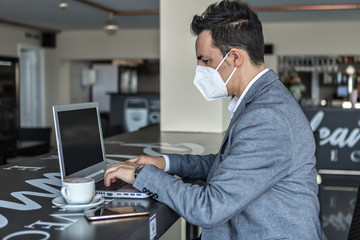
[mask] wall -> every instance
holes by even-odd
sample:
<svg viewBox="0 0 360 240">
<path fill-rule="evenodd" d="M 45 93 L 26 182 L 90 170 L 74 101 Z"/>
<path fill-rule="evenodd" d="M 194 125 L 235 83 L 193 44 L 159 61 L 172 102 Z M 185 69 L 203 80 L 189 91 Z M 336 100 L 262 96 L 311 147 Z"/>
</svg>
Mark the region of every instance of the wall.
<svg viewBox="0 0 360 240">
<path fill-rule="evenodd" d="M 360 43 L 359 45 L 360 32 L 356 30 L 360 28 L 360 19 L 355 20 L 352 22 L 301 22 L 267 23 L 263 23 L 263 29 L 265 42 L 274 44 L 275 55 L 319 55 L 323 54 L 328 55 L 345 54 L 352 55 L 356 55 L 360 53 Z"/>
<path fill-rule="evenodd" d="M 91 92 L 90 94 L 91 87 L 89 86 L 83 86 L 81 81 L 82 79 L 82 70 L 84 69 L 88 69 L 92 66 L 88 63 L 90 62 L 78 61 L 73 61 L 71 62 L 70 75 L 70 102 L 72 103 L 88 102 L 90 99 Z"/>
<path fill-rule="evenodd" d="M 69 92 L 62 92 L 61 89 L 66 89 L 69 83 L 61 77 L 60 72 L 66 70 L 64 71 L 68 72 L 69 66 L 61 65 L 58 59 L 57 51 L 53 49 L 45 49 L 44 52 L 44 67 L 45 71 L 44 75 L 45 87 L 45 101 L 44 105 L 45 111 L 45 125 L 48 126 L 53 127 L 53 123 L 52 108 L 53 105 L 63 103 L 63 104 L 68 103 Z M 54 139 L 54 131 L 52 136 Z"/>
<path fill-rule="evenodd" d="M 21 43 L 25 45 L 40 46 L 40 39 L 38 38 L 33 38 L 36 37 L 40 37 L 39 33 L 35 31 L 14 27 L 8 25 L 0 24 L 0 34 L 1 38 L 0 43 L 1 41 L 0 48 L 0 54 L 1 56 L 18 57 L 18 43 Z M 29 36 L 33 36 L 31 37 L 27 37 L 25 36 L 26 32 Z"/>
<path fill-rule="evenodd" d="M 57 38 L 57 49 L 60 55 L 60 58 L 64 60 L 77 59 L 97 60 L 102 59 L 134 59 L 138 58 L 153 59 L 159 59 L 159 29 L 137 29 L 131 30 L 125 29 L 118 31 L 114 36 L 108 36 L 104 31 L 100 30 L 74 31 L 68 31 L 60 33 Z"/>
<path fill-rule="evenodd" d="M 186 0 L 181 1 L 169 0 L 160 0 L 160 45 L 160 57 L 161 61 L 160 65 L 161 123 L 161 131 L 168 131 L 212 132 L 223 132 L 226 128 L 230 119 L 230 115 L 227 111 L 228 99 L 208 102 L 206 101 L 193 84 L 193 80 L 196 66 L 195 45 L 195 37 L 190 32 L 190 24 L 193 16 L 204 11 L 207 5 L 213 2 L 212 0 L 204 0 L 200 1 Z"/>
</svg>

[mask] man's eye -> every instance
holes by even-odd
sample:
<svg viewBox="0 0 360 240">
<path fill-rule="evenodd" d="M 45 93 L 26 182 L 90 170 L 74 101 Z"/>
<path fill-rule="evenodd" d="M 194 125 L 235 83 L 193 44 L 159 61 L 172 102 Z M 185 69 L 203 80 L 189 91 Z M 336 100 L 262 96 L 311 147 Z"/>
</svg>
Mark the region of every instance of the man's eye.
<svg viewBox="0 0 360 240">
<path fill-rule="evenodd" d="M 204 59 L 201 61 L 205 64 L 207 64 L 209 61 L 210 60 Z"/>
</svg>

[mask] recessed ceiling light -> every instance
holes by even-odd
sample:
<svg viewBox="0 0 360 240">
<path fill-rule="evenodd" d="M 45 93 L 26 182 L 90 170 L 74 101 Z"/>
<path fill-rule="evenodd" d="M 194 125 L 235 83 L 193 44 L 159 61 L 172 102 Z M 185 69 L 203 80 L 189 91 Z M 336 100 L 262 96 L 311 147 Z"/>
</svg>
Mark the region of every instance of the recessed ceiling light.
<svg viewBox="0 0 360 240">
<path fill-rule="evenodd" d="M 60 9 L 61 8 L 63 10 L 67 9 L 69 5 L 68 4 L 67 0 L 61 0 L 58 5 Z"/>
</svg>

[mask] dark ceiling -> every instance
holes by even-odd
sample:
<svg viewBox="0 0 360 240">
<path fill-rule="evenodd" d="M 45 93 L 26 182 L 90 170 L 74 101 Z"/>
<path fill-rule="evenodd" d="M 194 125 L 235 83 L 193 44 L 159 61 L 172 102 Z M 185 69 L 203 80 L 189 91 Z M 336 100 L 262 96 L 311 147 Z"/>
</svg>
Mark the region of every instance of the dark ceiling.
<svg viewBox="0 0 360 240">
<path fill-rule="evenodd" d="M 112 9 L 120 13 L 135 10 L 155 10 L 159 11 L 160 5 L 158 0 L 68 0 L 69 6 L 66 10 L 61 10 L 58 6 L 59 0 L 0 0 L 0 22 L 10 24 L 19 23 L 37 27 L 52 31 L 80 30 L 101 29 L 109 15 L 106 9 Z M 309 21 L 360 21 L 360 0 L 355 1 L 339 0 L 304 0 L 300 1 L 296 0 L 247 0 L 248 4 L 255 9 L 259 7 L 267 7 L 265 10 L 257 11 L 260 18 L 263 22 L 270 22 Z M 115 14 L 115 18 L 121 28 L 159 28 L 159 14 L 125 15 Z M 356 4 L 355 9 L 335 10 L 319 10 L 291 11 L 284 9 L 279 9 L 279 7 L 288 6 L 329 5 L 341 5 Z M 95 3 L 96 7 L 85 3 Z M 277 7 L 277 9 L 272 10 L 268 7 Z M 98 7 L 104 7 L 104 10 Z"/>
</svg>

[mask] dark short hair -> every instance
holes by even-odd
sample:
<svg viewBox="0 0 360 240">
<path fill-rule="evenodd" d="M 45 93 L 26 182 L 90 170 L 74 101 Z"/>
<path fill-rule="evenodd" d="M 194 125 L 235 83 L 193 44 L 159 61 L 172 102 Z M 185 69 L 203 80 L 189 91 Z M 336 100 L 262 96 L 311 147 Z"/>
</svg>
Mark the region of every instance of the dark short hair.
<svg viewBox="0 0 360 240">
<path fill-rule="evenodd" d="M 195 15 L 191 24 L 191 32 L 198 36 L 203 30 L 210 30 L 212 35 L 212 42 L 213 46 L 219 49 L 224 57 L 228 51 L 229 52 L 231 48 L 237 48 L 246 51 L 250 58 L 252 63 L 257 66 L 264 63 L 264 40 L 262 30 L 262 25 L 256 13 L 252 11 L 246 3 L 239 1 L 224 0 L 220 2 L 212 4 L 200 15 Z"/>
</svg>

